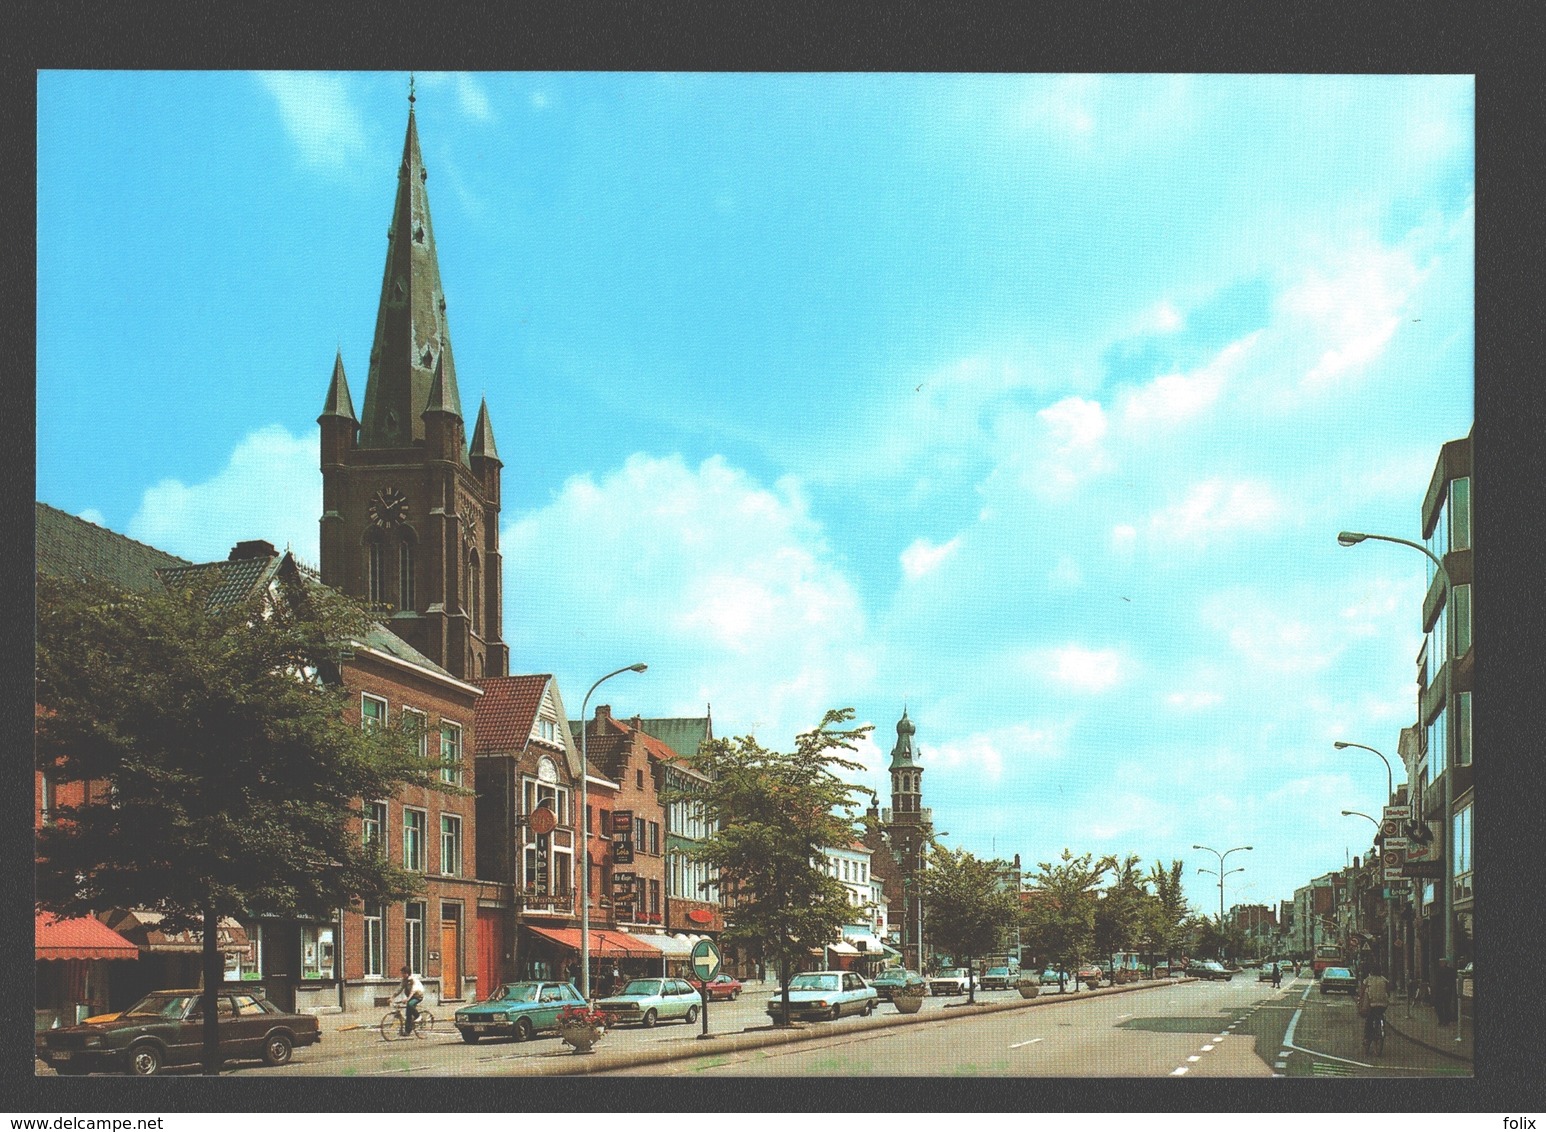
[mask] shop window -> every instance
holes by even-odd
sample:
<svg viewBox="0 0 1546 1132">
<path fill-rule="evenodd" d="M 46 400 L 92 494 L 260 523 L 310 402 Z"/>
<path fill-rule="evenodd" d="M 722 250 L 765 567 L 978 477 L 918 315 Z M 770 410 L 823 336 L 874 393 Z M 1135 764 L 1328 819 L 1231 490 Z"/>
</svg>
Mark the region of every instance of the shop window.
<svg viewBox="0 0 1546 1132">
<path fill-rule="evenodd" d="M 301 930 L 302 958 L 302 978 L 308 980 L 333 980 L 335 963 L 335 933 L 332 925 L 323 926 L 303 925 Z"/>
</svg>

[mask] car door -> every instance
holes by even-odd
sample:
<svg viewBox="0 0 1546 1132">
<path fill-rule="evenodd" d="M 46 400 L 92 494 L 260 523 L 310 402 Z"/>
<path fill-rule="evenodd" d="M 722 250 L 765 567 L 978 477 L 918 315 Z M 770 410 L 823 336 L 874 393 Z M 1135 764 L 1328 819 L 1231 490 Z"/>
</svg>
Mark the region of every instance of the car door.
<svg viewBox="0 0 1546 1132">
<path fill-rule="evenodd" d="M 255 995 L 242 993 L 222 995 L 221 1026 L 221 1042 L 224 1055 L 228 1057 L 256 1057 L 262 1054 L 264 1040 L 273 1017 L 265 1012 Z"/>
<path fill-rule="evenodd" d="M 669 980 L 669 991 L 674 1017 L 686 1017 L 691 1008 L 698 1003 L 700 997 L 698 991 L 684 980 L 678 979 Z"/>
<path fill-rule="evenodd" d="M 544 984 L 539 990 L 537 1004 L 533 1007 L 529 1016 L 534 1029 L 550 1029 L 556 1025 L 557 1018 L 565 1006 L 574 1005 L 570 997 L 570 989 L 567 984 Z"/>
</svg>

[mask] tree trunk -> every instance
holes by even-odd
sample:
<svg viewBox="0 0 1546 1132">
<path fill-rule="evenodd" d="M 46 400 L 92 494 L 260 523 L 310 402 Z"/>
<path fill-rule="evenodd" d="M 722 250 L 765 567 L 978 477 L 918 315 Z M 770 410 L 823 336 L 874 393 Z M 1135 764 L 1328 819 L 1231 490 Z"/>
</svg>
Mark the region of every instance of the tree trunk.
<svg viewBox="0 0 1546 1132">
<path fill-rule="evenodd" d="M 219 1034 L 218 993 L 223 983 L 224 963 L 218 943 L 218 927 L 219 917 L 211 905 L 206 904 L 204 911 L 202 952 L 203 1028 L 202 1071 L 204 1075 L 219 1075 L 222 1062 L 219 1049 Z"/>
</svg>

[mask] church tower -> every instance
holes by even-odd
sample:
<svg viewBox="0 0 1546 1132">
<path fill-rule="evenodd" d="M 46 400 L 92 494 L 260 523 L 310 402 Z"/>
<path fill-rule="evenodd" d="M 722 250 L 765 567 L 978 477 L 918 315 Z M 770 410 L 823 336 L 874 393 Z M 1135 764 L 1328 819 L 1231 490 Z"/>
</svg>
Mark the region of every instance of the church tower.
<svg viewBox="0 0 1546 1132">
<path fill-rule="evenodd" d="M 897 740 L 890 757 L 891 807 L 882 814 L 882 826 L 894 860 L 903 879 L 904 897 L 901 938 L 905 964 L 920 971 L 925 957 L 922 942 L 924 930 L 917 894 L 917 882 L 923 868 L 925 850 L 933 834 L 932 811 L 922 806 L 922 767 L 915 761 L 913 740 L 916 730 L 905 709 L 896 726 Z"/>
<path fill-rule="evenodd" d="M 498 530 L 501 470 L 486 402 L 481 404 L 469 442 L 464 423 L 426 188 L 428 174 L 421 155 L 410 86 L 408 122 L 390 227 L 383 280 L 361 416 L 356 416 L 341 355 L 337 356 L 320 418 L 323 497 L 320 549 L 322 582 L 379 607 L 390 630 L 457 677 L 466 680 L 507 674 L 509 652 L 502 638 L 502 568 Z"/>
</svg>

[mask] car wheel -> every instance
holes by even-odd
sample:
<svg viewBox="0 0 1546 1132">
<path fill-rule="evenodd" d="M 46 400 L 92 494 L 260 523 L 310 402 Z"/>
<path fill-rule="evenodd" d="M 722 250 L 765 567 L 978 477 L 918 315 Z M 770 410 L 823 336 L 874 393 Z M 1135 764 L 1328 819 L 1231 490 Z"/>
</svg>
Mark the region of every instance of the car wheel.
<svg viewBox="0 0 1546 1132">
<path fill-rule="evenodd" d="M 530 1019 L 526 1017 L 517 1018 L 513 1028 L 513 1037 L 516 1042 L 524 1042 L 530 1039 L 533 1033 L 533 1029 Z"/>
<path fill-rule="evenodd" d="M 690 1025 L 697 1021 L 699 1012 L 699 1006 L 695 1004 L 689 1008 L 685 1016 L 686 1023 Z"/>
<path fill-rule="evenodd" d="M 461 1036 L 463 1041 L 469 1044 L 476 1044 L 481 1038 L 480 1034 L 471 1030 L 460 1030 Z"/>
<path fill-rule="evenodd" d="M 143 1043 L 131 1049 L 129 1061 L 129 1071 L 132 1075 L 149 1076 L 157 1074 L 163 1065 L 163 1054 L 159 1048 L 149 1043 Z"/>
<path fill-rule="evenodd" d="M 729 995 L 729 1000 L 734 1001 L 738 999 L 740 992 L 739 990 L 732 990 Z"/>
<path fill-rule="evenodd" d="M 293 1044 L 289 1036 L 281 1033 L 269 1035 L 265 1042 L 263 1056 L 264 1064 L 271 1066 L 279 1066 L 289 1062 L 292 1054 Z"/>
<path fill-rule="evenodd" d="M 658 1016 L 656 1009 L 649 1009 L 644 1015 L 642 1019 L 642 1024 L 644 1028 L 652 1028 L 657 1024 Z"/>
<path fill-rule="evenodd" d="M 834 1005 L 831 1009 L 829 1016 L 831 1020 L 840 1020 L 842 1011 L 840 1005 Z"/>
<path fill-rule="evenodd" d="M 869 1017 L 875 1007 L 875 1002 L 867 999 L 861 1013 L 863 1017 Z"/>
</svg>

